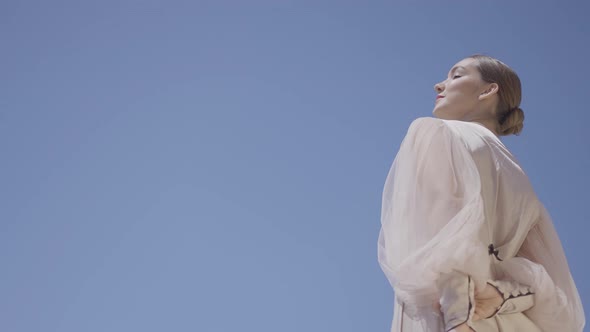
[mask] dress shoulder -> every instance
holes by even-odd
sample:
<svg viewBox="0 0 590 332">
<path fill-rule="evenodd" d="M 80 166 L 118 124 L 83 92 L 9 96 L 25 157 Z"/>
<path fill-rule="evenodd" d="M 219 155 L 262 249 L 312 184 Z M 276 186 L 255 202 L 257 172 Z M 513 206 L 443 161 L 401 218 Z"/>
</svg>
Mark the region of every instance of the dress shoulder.
<svg viewBox="0 0 590 332">
<path fill-rule="evenodd" d="M 409 126 L 405 137 L 402 142 L 402 146 L 409 146 L 411 150 L 419 154 L 421 153 L 430 155 L 429 159 L 437 159 L 433 156 L 451 152 L 456 149 L 469 150 L 468 145 L 463 133 L 455 122 L 460 122 L 431 117 L 419 117 L 412 121 Z"/>
<path fill-rule="evenodd" d="M 431 117 L 419 117 L 411 122 L 408 129 L 408 133 L 418 133 L 422 131 L 435 128 L 445 130 L 448 130 L 448 124 L 445 120 L 437 118 Z M 443 127 L 447 127 L 445 128 L 443 129 Z"/>
</svg>

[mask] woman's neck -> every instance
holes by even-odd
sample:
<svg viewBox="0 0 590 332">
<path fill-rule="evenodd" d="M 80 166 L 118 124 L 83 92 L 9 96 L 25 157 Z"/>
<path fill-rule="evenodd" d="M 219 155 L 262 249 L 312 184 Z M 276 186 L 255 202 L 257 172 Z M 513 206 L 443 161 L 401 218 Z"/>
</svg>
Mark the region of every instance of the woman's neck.
<svg viewBox="0 0 590 332">
<path fill-rule="evenodd" d="M 498 130 L 497 126 L 498 128 L 497 120 L 495 119 L 476 119 L 470 121 L 478 123 L 481 125 L 482 125 L 488 129 L 497 136 L 499 137 Z"/>
</svg>

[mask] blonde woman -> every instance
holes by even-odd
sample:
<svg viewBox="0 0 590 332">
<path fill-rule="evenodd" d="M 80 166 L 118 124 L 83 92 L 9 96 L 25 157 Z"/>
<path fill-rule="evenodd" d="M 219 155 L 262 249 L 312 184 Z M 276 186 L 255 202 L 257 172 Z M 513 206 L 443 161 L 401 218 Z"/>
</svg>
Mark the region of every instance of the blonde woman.
<svg viewBox="0 0 590 332">
<path fill-rule="evenodd" d="M 517 160 L 500 140 L 501 136 L 519 134 L 523 128 L 524 114 L 520 107 L 521 85 L 517 74 L 503 62 L 485 55 L 475 54 L 459 61 L 451 68 L 446 79 L 434 86 L 437 96 L 432 117 L 421 117 L 412 122 L 388 173 L 383 191 L 380 232 L 378 242 L 378 260 L 395 293 L 392 331 L 412 332 L 513 331 L 582 332 L 585 324 L 583 307 L 560 241 L 548 212 L 536 195 L 526 174 Z"/>
</svg>

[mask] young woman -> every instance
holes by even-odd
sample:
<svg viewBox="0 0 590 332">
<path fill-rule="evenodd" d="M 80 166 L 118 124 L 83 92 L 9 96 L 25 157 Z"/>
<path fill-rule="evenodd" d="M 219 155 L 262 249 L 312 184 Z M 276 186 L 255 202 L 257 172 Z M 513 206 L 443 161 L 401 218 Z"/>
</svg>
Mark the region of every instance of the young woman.
<svg viewBox="0 0 590 332">
<path fill-rule="evenodd" d="M 476 54 L 463 59 L 451 68 L 446 79 L 434 86 L 437 96 L 432 117 L 421 117 L 412 122 L 389 171 L 383 190 L 381 225 L 378 242 L 378 262 L 395 291 L 394 314 L 391 331 L 432 332 L 550 331 L 581 332 L 585 324 L 583 307 L 560 241 L 548 212 L 536 195 L 526 174 L 517 160 L 500 140 L 500 136 L 521 133 L 525 114 L 520 107 L 521 85 L 517 74 L 503 62 L 485 55 Z"/>
</svg>

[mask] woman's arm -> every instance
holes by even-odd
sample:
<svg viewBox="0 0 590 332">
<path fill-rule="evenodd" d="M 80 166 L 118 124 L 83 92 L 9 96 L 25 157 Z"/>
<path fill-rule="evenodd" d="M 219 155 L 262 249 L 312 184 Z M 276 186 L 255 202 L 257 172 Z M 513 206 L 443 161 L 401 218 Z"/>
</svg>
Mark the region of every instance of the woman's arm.
<svg viewBox="0 0 590 332">
<path fill-rule="evenodd" d="M 481 181 L 476 164 L 461 135 L 448 123 L 440 119 L 430 118 L 420 118 L 413 121 L 388 174 L 383 192 L 381 217 L 382 227 L 379 234 L 378 247 L 379 263 L 395 291 L 396 297 L 404 303 L 409 316 L 416 320 L 432 312 L 432 307 L 440 298 L 440 290 L 436 284 L 449 272 L 458 271 L 470 276 L 475 280 L 483 281 L 489 274 L 490 265 L 487 245 L 480 240 L 481 229 L 485 226 L 484 206 L 481 194 Z"/>
</svg>

